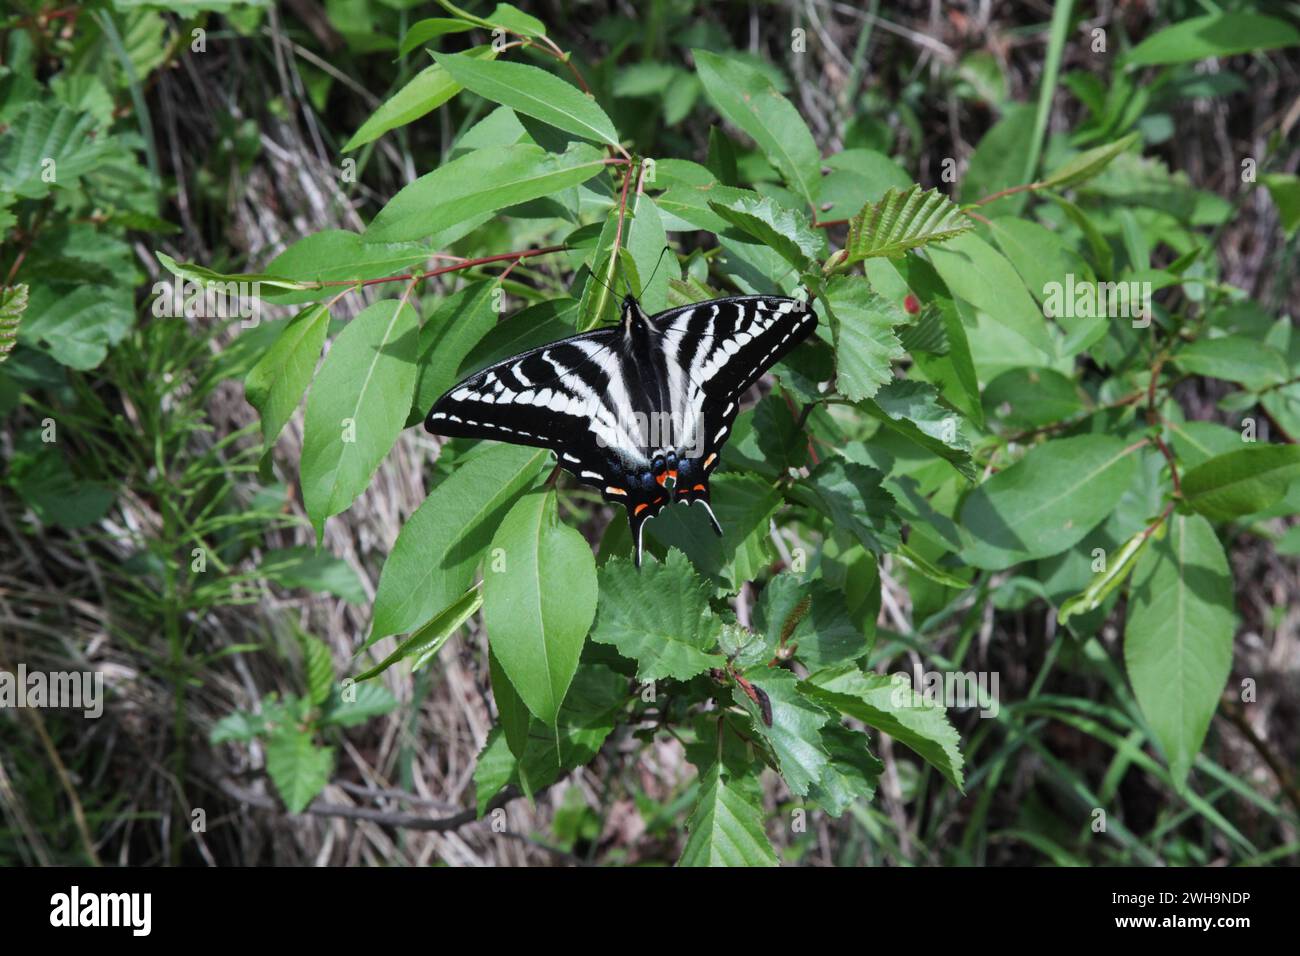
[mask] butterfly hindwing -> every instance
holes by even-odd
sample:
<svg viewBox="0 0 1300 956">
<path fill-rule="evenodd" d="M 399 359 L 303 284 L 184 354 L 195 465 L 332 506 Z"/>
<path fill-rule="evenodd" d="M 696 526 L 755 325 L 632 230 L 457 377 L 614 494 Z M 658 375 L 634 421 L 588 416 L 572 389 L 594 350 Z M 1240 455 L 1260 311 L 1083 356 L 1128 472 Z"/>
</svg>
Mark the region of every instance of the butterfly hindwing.
<svg viewBox="0 0 1300 956">
<path fill-rule="evenodd" d="M 744 391 L 816 328 L 815 314 L 799 300 L 770 296 L 742 296 L 714 300 L 646 316 L 631 296 L 624 299 L 621 325 L 578 335 L 508 358 L 470 376 L 437 401 L 425 421 L 427 431 L 454 437 L 484 438 L 553 449 L 560 464 L 580 481 L 598 488 L 606 500 L 623 504 L 627 510 L 639 564 L 645 523 L 671 502 L 702 503 L 716 532 L 722 532 L 710 505 L 709 476 L 718 464 Z"/>
</svg>

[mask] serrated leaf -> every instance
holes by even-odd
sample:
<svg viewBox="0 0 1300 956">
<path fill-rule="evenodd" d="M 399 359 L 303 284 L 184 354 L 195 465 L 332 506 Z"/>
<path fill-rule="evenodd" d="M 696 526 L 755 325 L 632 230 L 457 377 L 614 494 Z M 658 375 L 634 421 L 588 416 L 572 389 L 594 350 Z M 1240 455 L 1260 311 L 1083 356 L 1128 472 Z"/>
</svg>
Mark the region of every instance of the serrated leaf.
<svg viewBox="0 0 1300 956">
<path fill-rule="evenodd" d="M 1239 449 L 1213 457 L 1187 471 L 1181 482 L 1183 497 L 1189 506 L 1213 521 L 1225 521 L 1264 510 L 1283 496 L 1293 481 L 1300 477 L 1300 445 L 1251 444 Z"/>
<path fill-rule="evenodd" d="M 639 572 L 631 561 L 614 557 L 599 569 L 600 597 L 591 636 L 594 642 L 613 645 L 623 656 L 638 662 L 637 676 L 642 682 L 667 678 L 685 680 L 724 664 L 724 659 L 713 651 L 722 625 L 708 606 L 708 588 L 681 552 L 671 548 L 662 563 L 647 555 Z"/>
<path fill-rule="evenodd" d="M 92 114 L 78 112 L 62 104 L 30 102 L 6 124 L 5 136 L 0 137 L 0 193 L 11 193 L 25 199 L 39 199 L 48 195 L 53 188 L 74 186 L 81 176 L 95 169 L 110 148 L 105 131 L 96 129 L 97 121 Z"/>
<path fill-rule="evenodd" d="M 465 594 L 475 571 L 500 522 L 517 497 L 532 485 L 550 453 L 544 450 L 504 444 L 491 446 L 464 462 L 435 488 L 402 527 L 381 572 L 367 646 L 388 635 L 408 632 L 428 622 L 433 616 Z"/>
<path fill-rule="evenodd" d="M 845 265 L 873 257 L 897 257 L 911 249 L 946 241 L 973 228 L 974 222 L 945 196 L 934 189 L 923 191 L 918 184 L 903 191 L 892 187 L 876 202 L 866 204 L 859 213 L 850 219 L 848 236 L 845 246 Z"/>
<path fill-rule="evenodd" d="M 269 450 L 297 407 L 311 381 L 327 335 L 330 318 L 326 305 L 314 305 L 305 309 L 287 323 L 274 343 L 248 372 L 244 380 L 246 399 L 260 414 L 264 447 Z"/>
<path fill-rule="evenodd" d="M 728 202 L 710 201 L 709 206 L 719 216 L 742 232 L 777 251 L 783 258 L 801 270 L 807 270 L 813 261 L 824 254 L 825 240 L 822 234 L 813 229 L 804 214 L 778 205 L 770 196 L 757 199 L 742 196 Z"/>
<path fill-rule="evenodd" d="M 908 322 L 907 315 L 872 289 L 865 281 L 858 277 L 840 276 L 829 281 L 824 299 L 833 318 L 837 371 L 837 390 L 853 402 L 869 398 L 886 382 L 893 378 L 891 363 L 904 357 L 903 347 L 893 329 Z"/>
<path fill-rule="evenodd" d="M 971 443 L 960 429 L 960 415 L 938 403 L 939 390 L 927 383 L 908 380 L 893 380 L 884 385 L 863 408 L 882 421 L 886 427 L 947 461 L 964 477 L 973 481 L 976 475 L 971 456 Z"/>
<path fill-rule="evenodd" d="M 333 684 L 333 670 L 331 654 L 327 646 L 317 638 L 299 631 L 296 636 L 303 655 L 307 698 L 313 706 L 319 706 L 327 700 Z"/>
<path fill-rule="evenodd" d="M 333 765 L 333 752 L 331 748 L 316 747 L 310 733 L 291 727 L 282 727 L 269 738 L 266 745 L 266 769 L 290 813 L 301 813 L 327 784 Z"/>
<path fill-rule="evenodd" d="M 750 562 L 761 551 L 768 534 L 770 517 L 780 503 L 780 493 L 772 482 L 751 474 L 730 474 L 722 473 L 712 479 L 713 510 L 723 529 L 721 538 L 715 533 L 703 510 L 681 505 L 666 507 L 648 526 L 647 539 L 684 552 L 701 573 L 733 590 L 738 589 L 749 578 Z"/>
<path fill-rule="evenodd" d="M 812 671 L 861 657 L 869 651 L 869 638 L 854 622 L 848 610 L 845 594 L 820 579 L 802 583 L 795 574 L 786 572 L 773 576 L 763 590 L 755 615 L 755 624 L 765 636 L 766 657 L 753 660 L 737 659 L 736 664 L 743 667 L 771 659 L 776 647 L 783 645 Z"/>
<path fill-rule="evenodd" d="M 790 494 L 827 517 L 833 527 L 852 533 L 864 547 L 878 555 L 898 549 L 900 526 L 893 496 L 882 486 L 883 476 L 875 469 L 835 457 L 826 459 L 803 480 L 790 488 Z"/>
<path fill-rule="evenodd" d="M 822 730 L 822 739 L 830 755 L 830 763 L 810 790 L 809 797 L 833 817 L 838 817 L 851 806 L 859 802 L 868 800 L 874 795 L 878 779 L 884 768 L 883 763 L 870 752 L 867 735 L 843 726 L 829 726 Z"/>
<path fill-rule="evenodd" d="M 738 683 L 732 690 L 733 700 L 750 715 L 753 732 L 766 741 L 775 755 L 781 775 L 792 792 L 800 796 L 807 794 L 810 786 L 821 778 L 829 766 L 830 758 L 821 737 L 821 728 L 832 719 L 829 712 L 803 695 L 798 688 L 800 683 L 793 673 L 784 669 L 759 666 L 747 669 L 742 676 L 759 692 L 766 695 L 771 717 L 770 725 L 766 718 L 766 708 L 755 702 Z"/>
<path fill-rule="evenodd" d="M 1182 785 L 1198 752 L 1230 673 L 1235 625 L 1233 580 L 1223 548 L 1208 521 L 1201 516 L 1176 514 L 1171 516 L 1168 536 L 1145 551 L 1134 574 L 1124 638 L 1125 665 L 1138 703 L 1167 759 L 1175 782 Z"/>
<path fill-rule="evenodd" d="M 492 540 L 492 559 L 485 568 L 483 617 L 493 653 L 531 713 L 548 726 L 554 726 L 597 609 L 597 580 L 594 557 L 582 535 L 558 521 L 556 492 L 549 490 L 524 495 L 506 514 Z"/>
<path fill-rule="evenodd" d="M 466 56 L 433 53 L 435 60 L 460 85 L 485 98 L 542 121 L 556 128 L 602 144 L 618 146 L 619 136 L 612 122 L 594 99 L 563 80 L 540 68 L 514 62 L 478 60 Z"/>
<path fill-rule="evenodd" d="M 351 684 L 344 689 L 334 688 L 320 718 L 321 725 L 347 727 L 358 726 L 373 718 L 389 713 L 398 706 L 397 699 L 381 684 Z"/>
<path fill-rule="evenodd" d="M 300 471 L 304 506 L 319 539 L 326 519 L 345 510 L 365 489 L 404 426 L 415 383 L 418 317 L 406 298 L 377 301 L 348 323 L 329 351 L 307 397 Z"/>
<path fill-rule="evenodd" d="M 959 790 L 963 788 L 962 768 L 963 759 L 959 749 L 959 739 L 942 708 L 929 702 L 905 681 L 874 673 L 864 673 L 851 664 L 813 674 L 803 686 L 806 693 L 814 699 L 889 735 L 915 752 L 938 770 Z"/>
<path fill-rule="evenodd" d="M 6 359 L 16 343 L 20 323 L 28 302 L 28 287 L 25 283 L 9 287 L 0 287 L 0 364 Z"/>
<path fill-rule="evenodd" d="M 678 866 L 778 866 L 777 858 L 764 830 L 762 807 L 748 789 L 734 785 L 724 773 L 721 764 L 714 764 L 701 779 L 699 797 L 687 825 L 688 839 L 678 862 Z"/>
</svg>

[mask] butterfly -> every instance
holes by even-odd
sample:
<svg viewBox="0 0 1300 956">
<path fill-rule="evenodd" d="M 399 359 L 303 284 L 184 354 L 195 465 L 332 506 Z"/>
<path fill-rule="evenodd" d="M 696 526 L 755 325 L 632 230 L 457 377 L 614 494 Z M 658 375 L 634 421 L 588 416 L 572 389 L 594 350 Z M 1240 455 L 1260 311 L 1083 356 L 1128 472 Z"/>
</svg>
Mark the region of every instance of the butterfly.
<svg viewBox="0 0 1300 956">
<path fill-rule="evenodd" d="M 818 321 L 809 304 L 797 299 L 763 295 L 725 297 L 647 315 L 632 295 L 622 299 L 620 323 L 570 337 L 518 354 L 478 371 L 449 390 L 433 406 L 425 421 L 426 431 L 444 436 L 486 439 L 550 449 L 577 480 L 598 489 L 606 502 L 625 506 L 640 568 L 644 525 L 673 501 L 702 505 L 717 535 L 723 531 L 711 507 L 709 482 L 736 416 L 741 397 L 765 372 L 811 334 Z"/>
</svg>

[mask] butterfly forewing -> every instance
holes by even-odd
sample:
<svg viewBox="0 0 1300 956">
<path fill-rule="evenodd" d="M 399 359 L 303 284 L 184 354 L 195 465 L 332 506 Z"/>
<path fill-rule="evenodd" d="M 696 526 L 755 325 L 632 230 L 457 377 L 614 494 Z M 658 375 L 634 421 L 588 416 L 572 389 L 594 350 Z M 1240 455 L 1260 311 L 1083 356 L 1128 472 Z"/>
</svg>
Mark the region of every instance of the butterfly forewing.
<svg viewBox="0 0 1300 956">
<path fill-rule="evenodd" d="M 453 388 L 435 404 L 425 422 L 428 431 L 454 437 L 486 438 L 553 449 L 563 467 L 627 509 L 640 562 L 643 524 L 670 502 L 702 503 L 716 531 L 722 533 L 710 507 L 708 475 L 715 469 L 744 392 L 813 330 L 817 320 L 809 307 L 798 300 L 768 296 L 743 296 L 709 301 L 646 316 L 631 296 L 624 300 L 621 324 L 532 349 L 479 371 Z"/>
</svg>

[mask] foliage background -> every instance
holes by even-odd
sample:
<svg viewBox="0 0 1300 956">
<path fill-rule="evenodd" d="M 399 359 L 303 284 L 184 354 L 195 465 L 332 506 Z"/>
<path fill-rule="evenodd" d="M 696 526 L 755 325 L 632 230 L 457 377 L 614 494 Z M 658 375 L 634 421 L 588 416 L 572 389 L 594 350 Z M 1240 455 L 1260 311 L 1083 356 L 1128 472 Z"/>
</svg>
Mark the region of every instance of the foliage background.
<svg viewBox="0 0 1300 956">
<path fill-rule="evenodd" d="M 0 372 L 5 477 L 0 517 L 0 667 L 95 668 L 106 674 L 112 701 L 102 721 L 38 712 L 0 718 L 0 858 L 7 862 L 444 863 L 669 862 L 678 858 L 696 777 L 677 741 L 661 736 L 645 747 L 621 727 L 590 768 L 576 771 L 537 799 L 508 802 L 509 834 L 472 822 L 474 760 L 491 726 L 486 643 L 480 631 L 456 638 L 413 680 L 398 668 L 382 679 L 399 708 L 371 699 L 370 720 L 341 719 L 318 732 L 333 753 L 323 812 L 289 816 L 266 783 L 262 747 L 210 743 L 220 722 L 273 694 L 331 707 L 312 674 L 350 672 L 384 554 L 424 496 L 428 440 L 404 433 L 366 494 L 324 528 L 324 560 L 297 551 L 313 542 L 296 493 L 258 471 L 258 421 L 241 383 L 260 346 L 240 330 L 148 321 L 148 288 L 164 275 L 152 250 L 228 272 L 257 271 L 300 236 L 330 228 L 360 229 L 401 186 L 444 161 L 467 115 L 444 108 L 361 149 L 354 183 L 339 178 L 344 146 L 375 108 L 418 69 L 393 49 L 409 23 L 442 12 L 427 3 L 298 0 L 281 6 L 89 4 L 71 8 L 18 4 L 5 23 L 0 123 L 27 97 L 22 63 L 66 105 L 108 133 L 62 166 L 78 183 L 49 199 L 38 220 L 3 218 L 6 281 L 33 276 L 25 336 L 40 335 L 58 362 L 16 351 Z M 898 640 L 889 670 L 969 652 L 963 667 L 999 672 L 1004 702 L 1041 690 L 1060 706 L 1001 723 L 953 713 L 969 761 L 965 796 L 949 790 L 885 738 L 877 746 L 884 768 L 876 798 L 836 820 L 816 814 L 806 834 L 768 827 L 782 860 L 815 864 L 1294 862 L 1296 854 L 1297 656 L 1296 540 L 1286 521 L 1228 539 L 1239 618 L 1230 686 L 1257 679 L 1259 703 L 1219 710 L 1190 800 L 1135 755 L 1137 731 L 1095 711 L 1124 685 L 1059 642 L 1055 613 L 1016 572 L 994 576 L 965 616 L 914 641 Z M 742 50 L 769 67 L 809 125 L 823 155 L 864 147 L 890 155 L 918 183 L 943 187 L 943 160 L 956 158 L 968 199 L 1019 182 L 999 168 L 1000 148 L 975 153 L 991 129 L 1037 99 L 1052 13 L 1048 5 L 803 4 L 656 4 L 539 4 L 532 10 L 581 67 L 620 128 L 645 152 L 704 159 L 715 117 L 688 68 L 687 49 Z M 1267 156 L 1274 171 L 1295 173 L 1299 82 L 1294 49 L 1212 60 L 1110 110 L 1085 105 L 1114 82 L 1114 60 L 1089 51 L 1090 29 L 1105 28 L 1113 50 L 1205 11 L 1196 3 L 1101 5 L 1079 11 L 1060 69 L 1083 78 L 1055 89 L 1048 133 L 1139 131 L 1147 151 L 1233 210 L 1212 233 L 1222 282 L 1246 290 L 1268 316 L 1285 315 L 1299 294 L 1295 236 L 1264 189 L 1241 189 L 1241 158 Z M 1196 376 L 1176 388 L 1186 418 L 1237 425 L 1229 382 Z M 894 567 L 883 576 L 882 635 L 910 635 L 917 610 L 905 573 Z M 177 556 L 215 535 L 220 566 L 193 588 L 175 575 Z M 31 439 L 56 408 L 64 456 L 51 460 Z M 764 803 L 775 820 L 795 806 L 781 784 L 769 779 Z M 1103 838 L 1090 832 L 1090 809 L 1103 804 L 1123 828 Z M 522 247 L 527 235 L 480 236 L 484 253 Z M 276 456 L 298 461 L 298 420 L 281 437 Z M 4 187 L 26 197 L 10 151 Z M 792 27 L 809 30 L 807 53 L 790 53 Z M 193 26 L 208 30 L 205 53 L 187 49 Z M 207 833 L 191 838 L 192 808 L 206 811 Z M 348 299 L 334 317 L 352 318 L 365 302 Z M 1115 651 L 1119 629 L 1102 627 L 1103 642 Z"/>
</svg>

